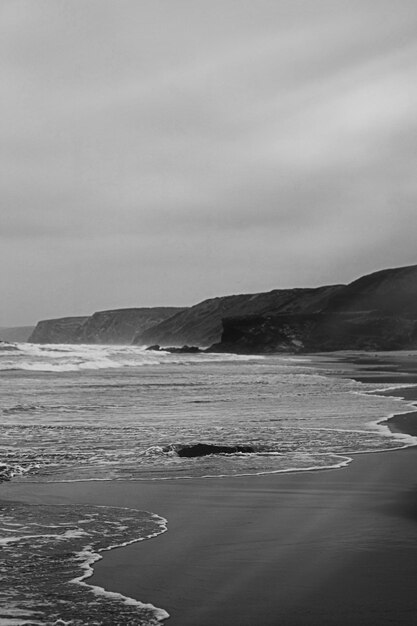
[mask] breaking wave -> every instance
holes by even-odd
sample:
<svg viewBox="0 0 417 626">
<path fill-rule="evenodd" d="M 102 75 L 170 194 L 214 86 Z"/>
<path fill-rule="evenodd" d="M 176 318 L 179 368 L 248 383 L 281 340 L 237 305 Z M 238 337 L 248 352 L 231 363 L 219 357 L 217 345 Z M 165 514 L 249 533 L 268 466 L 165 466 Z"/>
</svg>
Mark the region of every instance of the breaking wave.
<svg viewBox="0 0 417 626">
<path fill-rule="evenodd" d="M 13 352 L 18 351 L 18 349 L 17 344 L 10 343 L 6 342 L 4 342 L 0 340 L 0 356 L 2 352 Z"/>
<path fill-rule="evenodd" d="M 0 436 L 0 481 L 17 477 L 23 481 L 133 480 L 252 474 L 341 466 L 354 453 L 392 449 L 415 442 L 414 438 L 394 433 L 378 421 L 402 410 L 410 411 L 410 404 L 400 399 L 375 395 L 381 385 L 359 383 L 350 379 L 328 375 L 312 363 L 292 357 L 272 356 L 258 359 L 231 355 L 153 353 L 137 346 L 57 345 L 17 344 L 16 357 L 2 357 L 0 363 L 29 364 L 38 371 L 0 372 Z M 99 371 L 87 369 L 92 363 L 104 365 Z M 63 374 L 63 368 L 78 368 Z"/>
<path fill-rule="evenodd" d="M 0 371 L 22 371 L 63 373 L 90 370 L 118 369 L 154 365 L 170 365 L 197 364 L 203 362 L 219 363 L 223 362 L 256 360 L 263 358 L 243 355 L 198 353 L 194 354 L 173 354 L 162 351 L 154 352 L 135 346 L 106 346 L 102 345 L 32 344 L 0 344 L 0 350 L 5 351 L 0 360 Z"/>
</svg>

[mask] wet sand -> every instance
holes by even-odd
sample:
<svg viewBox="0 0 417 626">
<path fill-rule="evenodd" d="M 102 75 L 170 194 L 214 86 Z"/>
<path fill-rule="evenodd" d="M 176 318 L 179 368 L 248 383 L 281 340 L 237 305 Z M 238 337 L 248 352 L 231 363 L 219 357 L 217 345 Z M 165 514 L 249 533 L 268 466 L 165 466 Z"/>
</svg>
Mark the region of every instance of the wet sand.
<svg viewBox="0 0 417 626">
<path fill-rule="evenodd" d="M 31 502 L 101 504 L 150 510 L 168 519 L 168 532 L 154 539 L 109 552 L 96 567 L 90 582 L 166 609 L 171 615 L 169 626 L 294 626 L 413 625 L 417 624 L 417 598 L 414 590 L 417 577 L 417 447 L 398 451 L 356 455 L 348 467 L 341 469 L 236 478 L 130 482 L 98 482 L 55 484 L 10 483 L 2 486 L 3 497 Z M 380 371 L 361 372 L 361 376 L 389 376 L 382 362 Z M 406 421 L 395 418 L 397 429 L 408 429 Z M 417 422 L 417 414 L 410 414 L 409 422 Z M 398 368 L 406 372 L 406 361 Z M 397 369 L 394 378 L 403 376 Z"/>
</svg>

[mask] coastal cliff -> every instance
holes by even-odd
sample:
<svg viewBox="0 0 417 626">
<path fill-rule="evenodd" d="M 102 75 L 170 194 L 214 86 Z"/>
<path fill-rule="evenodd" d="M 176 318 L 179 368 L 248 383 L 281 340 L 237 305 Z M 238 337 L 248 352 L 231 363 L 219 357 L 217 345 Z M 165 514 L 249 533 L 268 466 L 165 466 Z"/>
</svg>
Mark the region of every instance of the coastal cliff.
<svg viewBox="0 0 417 626">
<path fill-rule="evenodd" d="M 234 295 L 209 299 L 195 305 L 171 317 L 165 321 L 136 336 L 133 343 L 140 345 L 180 346 L 185 344 L 197 346 L 207 346 L 220 341 L 223 329 L 222 320 L 229 317 L 298 312 L 314 312 L 322 310 L 327 304 L 330 297 L 338 292 L 343 286 L 337 285 L 314 288 L 304 288 L 276 290 L 263 293 Z"/>
<path fill-rule="evenodd" d="M 100 343 L 129 344 L 175 348 L 180 346 L 209 347 L 210 351 L 251 353 L 274 352 L 310 352 L 340 350 L 374 350 L 417 349 L 417 265 L 383 270 L 364 276 L 346 285 L 335 285 L 313 288 L 279 289 L 264 293 L 233 295 L 208 299 L 189 308 L 163 307 L 119 309 L 98 312 L 88 317 L 75 317 L 40 321 L 28 341 L 40 343 Z"/>
<path fill-rule="evenodd" d="M 29 338 L 31 343 L 67 343 L 130 344 L 137 333 L 142 331 L 184 309 L 176 307 L 154 307 L 152 308 L 139 308 L 119 309 L 97 312 L 90 316 L 80 317 L 70 317 L 40 321 Z"/>
<path fill-rule="evenodd" d="M 223 331 L 221 341 L 211 347 L 210 351 L 250 353 L 285 352 L 314 352 L 344 350 L 388 350 L 417 349 L 417 266 L 406 267 L 384 270 L 365 276 L 333 292 L 322 309 L 311 314 L 307 310 L 288 315 L 282 314 L 275 315 L 245 316 L 223 319 Z"/>
<path fill-rule="evenodd" d="M 42 320 L 38 322 L 34 330 L 29 337 L 28 341 L 32 343 L 77 343 L 78 334 L 82 325 L 88 318 L 84 316 L 85 317 L 67 317 L 54 319 Z"/>
<path fill-rule="evenodd" d="M 78 342 L 85 343 L 126 344 L 131 344 L 136 335 L 165 320 L 183 309 L 175 307 L 154 307 L 152 308 L 138 308 L 120 309 L 96 312 L 86 320 L 80 329 L 78 336 Z"/>
<path fill-rule="evenodd" d="M 299 353 L 306 352 L 319 352 L 345 350 L 377 351 L 409 349 L 417 349 L 417 320 L 413 320 L 388 316 L 381 316 L 376 313 L 318 313 L 314 314 L 303 314 L 234 318 L 225 319 L 221 342 L 212 346 L 209 352 L 229 352 L 247 354 L 285 352 Z"/>
</svg>

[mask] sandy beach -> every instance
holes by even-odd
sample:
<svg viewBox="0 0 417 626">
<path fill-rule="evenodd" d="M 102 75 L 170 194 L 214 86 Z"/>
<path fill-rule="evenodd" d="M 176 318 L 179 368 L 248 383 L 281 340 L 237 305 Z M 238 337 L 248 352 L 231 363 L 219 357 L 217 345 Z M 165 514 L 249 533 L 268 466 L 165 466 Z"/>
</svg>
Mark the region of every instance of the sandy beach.
<svg viewBox="0 0 417 626">
<path fill-rule="evenodd" d="M 415 468 L 417 460 L 417 448 L 411 447 L 403 450 L 355 455 L 350 465 L 342 469 L 231 478 L 125 482 L 85 482 L 58 484 L 28 484 L 13 482 L 2 485 L 2 498 L 40 503 L 82 503 L 131 507 L 154 512 L 168 519 L 168 532 L 156 538 L 106 553 L 97 565 L 90 582 L 166 609 L 171 617 L 167 623 L 173 626 L 264 626 L 415 625 L 417 618 L 415 583 L 417 576 L 417 516 Z M 357 375 L 389 378 L 389 362 L 377 359 L 371 370 Z M 417 415 L 410 412 L 409 417 L 394 418 L 391 427 L 405 431 L 412 422 L 417 422 Z M 408 364 L 403 358 L 390 380 L 403 379 Z M 407 399 L 417 401 L 416 390 L 409 387 Z"/>
</svg>

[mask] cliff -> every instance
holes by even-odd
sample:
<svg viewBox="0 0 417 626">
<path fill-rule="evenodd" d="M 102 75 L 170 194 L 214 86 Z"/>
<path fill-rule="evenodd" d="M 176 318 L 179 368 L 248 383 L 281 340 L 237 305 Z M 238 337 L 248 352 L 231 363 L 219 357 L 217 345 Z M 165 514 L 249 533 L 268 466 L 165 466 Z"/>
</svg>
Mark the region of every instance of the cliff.
<svg viewBox="0 0 417 626">
<path fill-rule="evenodd" d="M 131 344 L 133 338 L 138 332 L 142 332 L 151 326 L 158 323 L 183 309 L 176 307 L 155 307 L 151 308 L 138 308 L 120 309 L 97 312 L 90 316 L 82 317 L 71 317 L 39 321 L 28 341 L 34 343 L 86 343 L 109 344 Z"/>
<path fill-rule="evenodd" d="M 378 315 L 378 313 L 325 313 L 233 318 L 225 320 L 221 342 L 210 347 L 210 352 L 229 352 L 246 354 L 288 352 L 296 353 L 347 350 L 373 350 L 377 351 L 411 349 L 417 348 L 417 320 Z"/>
<path fill-rule="evenodd" d="M 374 310 L 389 315 L 396 315 L 407 318 L 417 318 L 417 265 L 383 270 L 362 277 L 347 285 L 344 289 L 333 295 L 326 308 L 329 311 L 369 311 Z"/>
<path fill-rule="evenodd" d="M 26 342 L 29 338 L 34 329 L 34 326 L 23 326 L 21 327 L 14 327 L 0 328 L 0 341 L 15 342 Z"/>
<path fill-rule="evenodd" d="M 416 334 L 417 312 L 417 265 L 383 270 L 364 276 L 346 285 L 275 290 L 265 293 L 233 295 L 208 299 L 189 308 L 161 307 L 121 309 L 98 312 L 89 317 L 65 318 L 40 321 L 28 340 L 43 343 L 103 343 L 170 346 L 212 346 L 209 350 L 252 353 L 265 352 L 305 352 L 343 350 L 385 350 L 417 348 Z"/>
<path fill-rule="evenodd" d="M 82 325 L 88 318 L 86 317 L 63 317 L 65 318 L 52 319 L 39 321 L 29 338 L 28 341 L 32 343 L 77 343 L 78 334 Z"/>
<path fill-rule="evenodd" d="M 157 344 L 163 346 L 180 346 L 185 344 L 199 346 L 208 346 L 220 340 L 223 328 L 222 320 L 229 317 L 258 315 L 293 312 L 317 312 L 327 305 L 329 298 L 340 290 L 342 286 L 327 286 L 318 288 L 293 289 L 275 290 L 263 293 L 234 295 L 209 299 L 195 305 L 177 314 L 144 332 L 138 334 L 134 340 L 134 344 L 148 345 Z"/>
<path fill-rule="evenodd" d="M 221 341 L 211 347 L 212 351 L 249 353 L 284 352 L 315 352 L 345 350 L 388 350 L 417 349 L 417 266 L 406 267 L 384 270 L 362 277 L 346 286 L 332 292 L 321 310 L 312 313 L 306 310 L 287 315 L 283 314 L 274 315 L 248 316 L 223 319 L 223 331 Z"/>
<path fill-rule="evenodd" d="M 176 307 L 154 307 L 152 308 L 138 308 L 120 309 L 96 312 L 84 322 L 80 329 L 77 341 L 83 343 L 124 344 L 131 344 L 134 338 L 138 333 L 142 333 L 151 327 L 165 320 L 183 309 Z"/>
</svg>

